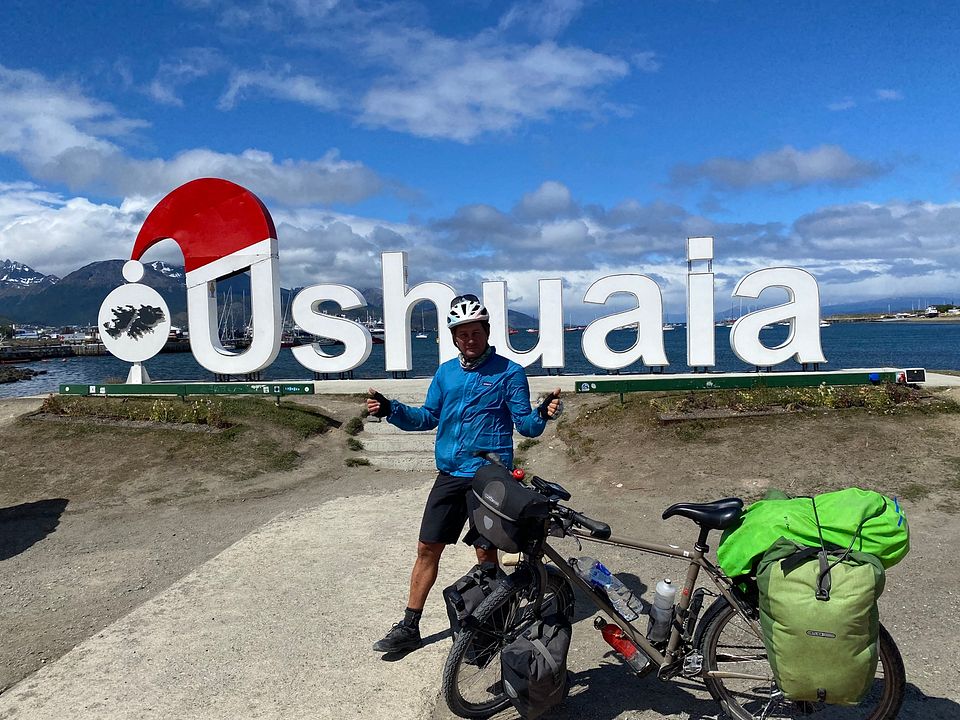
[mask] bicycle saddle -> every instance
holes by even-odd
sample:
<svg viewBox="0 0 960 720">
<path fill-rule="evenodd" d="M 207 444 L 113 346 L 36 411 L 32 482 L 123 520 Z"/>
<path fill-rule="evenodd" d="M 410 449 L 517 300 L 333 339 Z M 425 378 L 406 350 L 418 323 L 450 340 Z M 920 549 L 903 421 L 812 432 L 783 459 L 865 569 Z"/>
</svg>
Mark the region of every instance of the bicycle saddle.
<svg viewBox="0 0 960 720">
<path fill-rule="evenodd" d="M 687 517 L 705 529 L 722 530 L 731 526 L 740 516 L 743 506 L 743 500 L 731 497 L 707 503 L 680 503 L 672 505 L 663 512 L 662 517 L 665 520 L 673 516 Z"/>
</svg>

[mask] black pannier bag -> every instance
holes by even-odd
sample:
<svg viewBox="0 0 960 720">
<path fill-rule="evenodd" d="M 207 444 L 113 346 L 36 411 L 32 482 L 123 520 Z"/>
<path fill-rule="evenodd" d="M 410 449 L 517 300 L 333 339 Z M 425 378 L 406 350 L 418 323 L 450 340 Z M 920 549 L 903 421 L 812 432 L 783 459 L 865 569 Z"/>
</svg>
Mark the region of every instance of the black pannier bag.
<svg viewBox="0 0 960 720">
<path fill-rule="evenodd" d="M 495 562 L 476 564 L 470 571 L 454 583 L 443 590 L 443 595 L 446 605 L 451 628 L 455 637 L 464 625 L 464 620 L 471 615 L 487 596 L 495 590 L 506 576 Z"/>
<path fill-rule="evenodd" d="M 504 689 L 514 707 L 523 718 L 533 720 L 564 700 L 568 691 L 566 662 L 571 639 L 571 625 L 568 619 L 559 613 L 553 613 L 534 623 L 518 637 L 504 648 L 501 654 L 501 673 Z"/>
<path fill-rule="evenodd" d="M 477 531 L 499 549 L 511 553 L 525 551 L 531 544 L 542 537 L 543 521 L 547 518 L 551 505 L 547 499 L 535 490 L 518 482 L 507 469 L 499 465 L 490 464 L 482 466 L 477 472 L 472 483 L 472 495 L 468 497 L 472 520 Z"/>
<path fill-rule="evenodd" d="M 443 594 L 454 640 L 461 629 L 475 622 L 472 615 L 482 602 L 489 595 L 502 583 L 506 576 L 496 563 L 483 563 L 474 566 L 469 572 L 454 583 L 443 590 Z M 496 638 L 502 635 L 506 618 L 494 613 L 485 623 L 476 626 L 477 638 L 467 649 L 465 660 L 468 664 L 482 666 L 487 664 L 499 648 L 499 643 Z"/>
</svg>

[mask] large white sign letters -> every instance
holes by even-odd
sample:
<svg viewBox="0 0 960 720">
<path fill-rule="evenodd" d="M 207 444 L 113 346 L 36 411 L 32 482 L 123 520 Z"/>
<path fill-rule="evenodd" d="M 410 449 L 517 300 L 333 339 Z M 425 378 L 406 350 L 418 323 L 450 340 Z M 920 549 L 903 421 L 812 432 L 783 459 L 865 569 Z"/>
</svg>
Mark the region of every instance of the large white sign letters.
<svg viewBox="0 0 960 720">
<path fill-rule="evenodd" d="M 112 292 L 101 307 L 100 322 L 107 348 L 119 357 L 139 363 L 158 352 L 169 323 L 169 312 L 159 295 L 137 282 L 143 275 L 139 260 L 145 251 L 164 238 L 173 238 L 184 251 L 191 349 L 200 365 L 219 375 L 244 375 L 269 367 L 280 351 L 281 332 L 278 240 L 267 208 L 250 192 L 228 181 L 206 178 L 187 183 L 165 197 L 147 217 L 135 243 L 132 259 L 124 266 L 124 278 L 130 283 Z M 788 302 L 747 313 L 736 321 L 729 334 L 732 351 L 746 364 L 767 368 L 793 358 L 799 363 L 825 363 L 820 343 L 820 306 L 816 279 L 800 268 L 767 268 L 749 273 L 737 283 L 733 297 L 756 299 L 770 287 L 786 293 Z M 581 302 L 602 307 L 615 295 L 630 297 L 631 307 L 594 319 L 581 334 L 584 358 L 601 370 L 618 370 L 637 362 L 653 367 L 669 365 L 664 347 L 662 297 L 658 284 L 643 274 L 616 274 L 598 278 L 587 290 Z M 370 357 L 373 341 L 369 330 L 360 322 L 319 312 L 319 305 L 330 301 L 347 311 L 368 305 L 360 290 L 340 284 L 319 284 L 301 289 L 291 302 L 291 315 L 296 325 L 311 334 L 340 341 L 344 349 L 335 356 L 312 344 L 292 349 L 297 362 L 318 373 L 342 373 L 358 367 Z M 383 322 L 386 372 L 404 372 L 412 369 L 411 324 L 414 306 L 423 301 L 434 303 L 441 319 L 458 291 L 444 282 L 432 281 L 408 287 L 407 257 L 405 252 L 382 253 Z M 538 343 L 528 351 L 517 351 L 510 345 L 507 282 L 482 282 L 483 301 L 490 313 L 491 341 L 499 353 L 526 367 L 539 360 L 543 368 L 560 369 L 564 366 L 564 302 L 561 278 L 540 279 Z M 715 366 L 713 237 L 696 237 L 687 239 L 687 364 L 697 370 Z M 250 346 L 241 353 L 225 349 L 218 336 L 216 281 L 242 271 L 250 271 L 253 334 Z M 775 347 L 766 347 L 760 340 L 761 329 L 776 322 L 790 325 L 787 340 Z M 610 333 L 622 327 L 636 328 L 636 342 L 625 350 L 613 350 L 607 341 Z M 438 354 L 441 362 L 457 356 L 450 334 L 439 332 Z M 151 321 L 154 329 L 140 330 Z"/>
</svg>

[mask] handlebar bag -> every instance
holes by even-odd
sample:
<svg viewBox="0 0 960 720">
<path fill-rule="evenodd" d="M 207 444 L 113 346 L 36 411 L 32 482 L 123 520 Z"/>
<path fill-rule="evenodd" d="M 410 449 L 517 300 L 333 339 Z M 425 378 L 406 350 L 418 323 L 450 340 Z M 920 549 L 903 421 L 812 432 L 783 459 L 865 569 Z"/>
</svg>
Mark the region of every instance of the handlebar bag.
<svg viewBox="0 0 960 720">
<path fill-rule="evenodd" d="M 763 556 L 758 566 L 759 609 L 764 643 L 776 682 L 789 700 L 845 705 L 856 704 L 864 697 L 873 683 L 878 661 L 879 622 L 877 601 L 884 588 L 884 569 L 880 561 L 872 555 L 835 548 L 806 547 L 781 537 Z"/>
<path fill-rule="evenodd" d="M 472 483 L 472 492 L 468 497 L 468 504 L 475 529 L 496 547 L 506 552 L 521 552 L 543 537 L 543 521 L 548 517 L 551 504 L 549 500 L 535 490 L 520 483 L 502 466 L 490 464 L 481 467 L 477 472 Z"/>
<path fill-rule="evenodd" d="M 501 674 L 504 690 L 521 717 L 533 720 L 564 700 L 568 690 L 566 662 L 572 635 L 571 625 L 568 619 L 559 613 L 552 613 L 537 621 L 503 649 L 501 656 Z"/>
<path fill-rule="evenodd" d="M 506 576 L 496 563 L 483 563 L 476 565 L 466 574 L 454 583 L 443 590 L 443 594 L 454 640 L 462 628 L 473 622 L 472 615 L 486 597 L 498 587 Z M 497 643 L 472 643 L 466 652 L 466 663 L 485 667 L 498 648 Z M 489 627 L 478 627 L 479 637 L 493 637 L 502 632 L 506 617 L 501 613 L 496 613 L 485 622 Z"/>
</svg>

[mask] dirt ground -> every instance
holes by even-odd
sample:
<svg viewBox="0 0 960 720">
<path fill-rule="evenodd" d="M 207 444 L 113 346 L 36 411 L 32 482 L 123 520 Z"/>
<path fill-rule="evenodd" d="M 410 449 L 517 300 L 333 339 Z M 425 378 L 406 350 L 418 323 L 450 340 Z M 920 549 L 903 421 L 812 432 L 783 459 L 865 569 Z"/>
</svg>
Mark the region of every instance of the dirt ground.
<svg viewBox="0 0 960 720">
<path fill-rule="evenodd" d="M 223 471 L 190 456 L 191 441 L 177 430 L 91 432 L 78 426 L 15 419 L 32 408 L 29 401 L 0 401 L 0 655 L 0 693 L 124 615 L 278 513 L 312 506 L 336 497 L 384 493 L 404 485 L 423 482 L 423 475 L 344 466 L 346 434 L 338 427 L 300 442 L 292 467 L 248 473 L 221 455 Z M 660 520 L 661 511 L 675 501 L 704 501 L 735 494 L 754 501 L 772 486 L 798 495 L 856 485 L 903 498 L 912 531 L 912 553 L 889 573 L 880 616 L 900 646 L 906 664 L 909 686 L 905 717 L 960 718 L 960 650 L 956 619 L 960 614 L 960 565 L 955 550 L 960 544 L 960 414 L 919 410 L 887 414 L 858 410 L 824 410 L 785 415 L 661 424 L 637 401 L 622 406 L 613 398 L 569 395 L 565 419 L 524 452 L 530 470 L 564 484 L 574 495 L 571 506 L 609 522 L 620 535 L 691 541 L 693 532 L 682 519 Z M 602 672 L 609 662 L 575 654 L 571 662 L 591 669 L 581 678 L 589 693 L 575 692 L 557 717 L 606 716 L 621 716 L 616 705 L 597 715 L 597 708 L 623 678 Z M 667 564 L 604 547 L 603 561 L 637 585 L 648 586 L 671 571 Z M 308 401 L 339 424 L 357 415 L 357 398 L 318 396 Z M 676 711 L 676 689 L 647 677 L 639 687 L 653 708 L 662 704 L 664 715 Z"/>
</svg>

